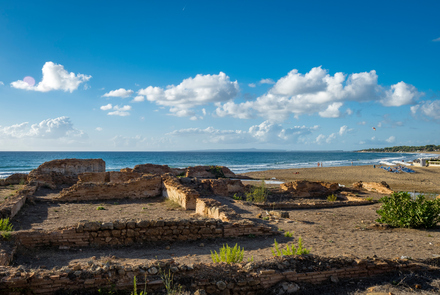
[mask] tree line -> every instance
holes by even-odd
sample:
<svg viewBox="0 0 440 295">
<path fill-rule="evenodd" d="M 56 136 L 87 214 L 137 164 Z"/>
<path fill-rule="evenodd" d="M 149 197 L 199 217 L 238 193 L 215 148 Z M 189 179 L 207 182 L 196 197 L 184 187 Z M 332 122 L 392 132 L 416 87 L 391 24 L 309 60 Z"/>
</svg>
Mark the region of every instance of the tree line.
<svg viewBox="0 0 440 295">
<path fill-rule="evenodd" d="M 427 145 L 423 146 L 399 146 L 380 148 L 373 148 L 361 150 L 361 151 L 366 152 L 427 152 L 440 151 L 440 145 Z"/>
</svg>

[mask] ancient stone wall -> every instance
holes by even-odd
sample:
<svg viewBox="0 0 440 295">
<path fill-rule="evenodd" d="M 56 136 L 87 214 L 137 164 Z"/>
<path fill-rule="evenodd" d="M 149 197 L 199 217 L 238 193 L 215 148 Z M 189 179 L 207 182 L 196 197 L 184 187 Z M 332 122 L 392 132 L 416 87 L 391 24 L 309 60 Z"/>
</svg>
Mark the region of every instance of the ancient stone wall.
<svg viewBox="0 0 440 295">
<path fill-rule="evenodd" d="M 170 174 L 174 176 L 176 176 L 185 172 L 185 169 L 177 168 L 171 168 L 167 165 L 146 164 L 142 164 L 140 165 L 136 165 L 132 171 L 144 174 L 148 173 L 149 174 L 161 174 L 159 175 L 166 174 Z"/>
<path fill-rule="evenodd" d="M 243 193 L 244 191 L 244 186 L 240 180 L 222 179 L 203 179 L 199 182 L 201 183 L 203 188 L 206 189 L 216 195 L 227 196 L 231 194 L 238 193 Z"/>
<path fill-rule="evenodd" d="M 64 159 L 62 160 L 55 160 L 44 163 L 37 168 L 31 171 L 28 176 L 28 182 L 32 184 L 43 186 L 47 186 L 53 189 L 63 184 L 72 185 L 78 181 L 78 174 L 88 172 L 105 172 L 105 162 L 101 159 Z"/>
<path fill-rule="evenodd" d="M 26 183 L 27 181 L 28 174 L 20 173 L 16 173 L 9 176 L 5 179 L 0 179 L 0 186 L 5 186 L 19 184 L 21 183 L 22 184 Z"/>
<path fill-rule="evenodd" d="M 139 244 L 154 241 L 179 241 L 229 237 L 234 236 L 246 236 L 251 234 L 257 236 L 263 236 L 277 234 L 277 232 L 262 224 L 257 224 L 247 220 L 232 222 L 223 222 L 219 220 L 205 219 L 189 219 L 187 220 L 119 220 L 112 222 L 83 221 L 78 223 L 76 227 L 67 227 L 63 229 L 55 230 L 23 230 L 10 233 L 12 237 L 18 245 L 31 249 L 38 247 L 45 247 L 49 246 L 62 247 L 81 247 L 92 246 L 125 245 Z"/>
<path fill-rule="evenodd" d="M 143 176 L 124 182 L 99 182 L 95 183 L 91 182 L 80 182 L 68 188 L 62 190 L 58 197 L 56 199 L 57 201 L 102 200 L 128 198 L 142 198 L 160 196 L 162 187 L 160 176 L 143 175 Z"/>
<path fill-rule="evenodd" d="M 0 205 L 0 218 L 8 218 L 12 219 L 19 211 L 25 203 L 27 198 L 33 195 L 34 194 L 37 187 L 28 185 L 12 196 L 8 197 L 8 199 Z"/>
<path fill-rule="evenodd" d="M 219 219 L 225 221 L 237 220 L 242 217 L 238 214 L 231 208 L 225 205 L 223 205 L 219 202 L 215 200 L 208 198 L 198 198 L 196 204 L 196 213 L 200 215 L 205 217 Z"/>
<path fill-rule="evenodd" d="M 170 175 L 166 175 L 162 177 L 162 195 L 177 203 L 186 210 L 196 209 L 196 201 L 200 194 L 195 190 L 182 185 L 178 179 Z"/>
<path fill-rule="evenodd" d="M 327 281 L 351 278 L 373 277 L 380 274 L 398 271 L 411 271 L 422 270 L 436 272 L 440 268 L 420 263 L 403 260 L 371 260 L 351 259 L 327 269 L 316 265 L 326 265 L 329 261 L 313 255 L 295 256 L 276 257 L 259 263 L 219 264 L 178 264 L 171 260 L 162 260 L 146 263 L 126 264 L 113 259 L 102 261 L 93 260 L 87 263 L 73 263 L 60 269 L 46 270 L 29 270 L 22 267 L 0 267 L 0 294 L 14 295 L 24 292 L 42 295 L 65 291 L 84 290 L 95 291 L 99 289 L 133 290 L 133 277 L 137 276 L 138 290 L 143 290 L 145 283 L 148 293 L 164 289 L 164 283 L 161 279 L 159 269 L 173 272 L 175 284 L 182 284 L 190 291 L 200 293 L 202 289 L 208 294 L 265 294 L 281 287 L 281 282 L 289 282 L 288 286 L 298 290 L 298 284 L 305 283 L 319 284 Z M 308 268 L 309 264 L 316 267 Z"/>
</svg>

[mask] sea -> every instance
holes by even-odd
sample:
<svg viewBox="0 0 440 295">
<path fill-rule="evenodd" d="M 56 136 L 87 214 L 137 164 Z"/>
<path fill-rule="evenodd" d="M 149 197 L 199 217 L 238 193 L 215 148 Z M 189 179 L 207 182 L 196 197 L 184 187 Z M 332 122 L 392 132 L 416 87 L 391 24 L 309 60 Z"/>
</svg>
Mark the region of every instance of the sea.
<svg viewBox="0 0 440 295">
<path fill-rule="evenodd" d="M 184 151 L 174 152 L 0 152 L 0 178 L 5 178 L 14 173 L 28 173 L 43 163 L 51 160 L 72 158 L 85 159 L 102 158 L 106 163 L 106 171 L 117 171 L 123 168 L 132 168 L 136 165 L 150 163 L 163 165 L 178 168 L 201 165 L 215 165 L 226 166 L 236 173 L 240 173 L 276 169 L 282 169 L 316 167 L 319 161 L 325 167 L 360 165 L 378 165 L 380 161 L 411 161 L 417 158 L 430 157 L 430 154 L 395 153 L 378 153 L 343 151 Z"/>
</svg>

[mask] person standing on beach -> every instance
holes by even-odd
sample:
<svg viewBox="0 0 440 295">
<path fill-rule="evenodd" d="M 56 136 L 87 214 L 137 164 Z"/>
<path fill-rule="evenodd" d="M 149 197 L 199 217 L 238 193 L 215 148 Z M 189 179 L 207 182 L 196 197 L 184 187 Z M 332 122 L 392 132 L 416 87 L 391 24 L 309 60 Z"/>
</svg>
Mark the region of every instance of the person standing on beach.
<svg viewBox="0 0 440 295">
<path fill-rule="evenodd" d="M 317 167 L 320 167 L 320 162 L 318 162 Z"/>
</svg>

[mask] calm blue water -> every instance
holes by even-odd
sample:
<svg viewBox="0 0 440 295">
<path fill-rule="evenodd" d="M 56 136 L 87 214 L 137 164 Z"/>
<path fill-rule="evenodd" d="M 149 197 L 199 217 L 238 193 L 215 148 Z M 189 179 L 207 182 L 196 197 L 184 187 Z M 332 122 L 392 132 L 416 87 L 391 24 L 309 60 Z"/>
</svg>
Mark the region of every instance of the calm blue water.
<svg viewBox="0 0 440 295">
<path fill-rule="evenodd" d="M 132 169 L 135 165 L 149 163 L 165 165 L 172 167 L 184 167 L 200 165 L 220 165 L 229 167 L 234 173 L 240 173 L 273 169 L 316 167 L 318 161 L 323 163 L 323 167 L 336 166 L 350 166 L 352 161 L 354 165 L 367 165 L 378 164 L 380 160 L 394 161 L 392 160 L 402 160 L 408 161 L 424 156 L 419 154 L 373 153 L 363 153 L 335 151 L 307 152 L 303 151 L 297 152 L 292 151 L 288 152 L 0 152 L 0 178 L 4 178 L 14 173 L 27 173 L 36 168 L 44 162 L 56 159 L 77 158 L 85 159 L 90 158 L 102 158 L 106 163 L 106 168 L 109 172 L 128 167 Z"/>
</svg>

